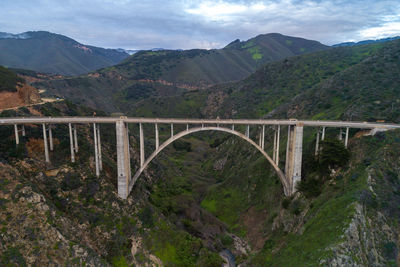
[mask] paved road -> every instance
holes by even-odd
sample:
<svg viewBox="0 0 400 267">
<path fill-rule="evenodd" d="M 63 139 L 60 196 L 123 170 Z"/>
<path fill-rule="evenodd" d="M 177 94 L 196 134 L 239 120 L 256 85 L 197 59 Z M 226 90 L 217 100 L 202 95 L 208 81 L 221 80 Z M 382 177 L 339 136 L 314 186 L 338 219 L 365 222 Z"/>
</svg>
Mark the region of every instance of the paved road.
<svg viewBox="0 0 400 267">
<path fill-rule="evenodd" d="M 87 123 L 116 123 L 116 121 L 121 120 L 127 123 L 148 123 L 153 124 L 157 123 L 164 124 L 179 124 L 214 125 L 219 124 L 220 126 L 229 125 L 299 125 L 315 127 L 344 127 L 366 129 L 371 129 L 375 128 L 388 129 L 400 128 L 400 124 L 377 123 L 345 121 L 329 121 L 293 120 L 258 120 L 236 119 L 235 120 L 229 119 L 186 119 L 164 118 L 147 118 L 119 117 L 17 117 L 13 118 L 0 118 L 0 125 L 27 124 L 42 124 L 40 123 L 53 124 L 80 123 L 86 124 Z"/>
</svg>

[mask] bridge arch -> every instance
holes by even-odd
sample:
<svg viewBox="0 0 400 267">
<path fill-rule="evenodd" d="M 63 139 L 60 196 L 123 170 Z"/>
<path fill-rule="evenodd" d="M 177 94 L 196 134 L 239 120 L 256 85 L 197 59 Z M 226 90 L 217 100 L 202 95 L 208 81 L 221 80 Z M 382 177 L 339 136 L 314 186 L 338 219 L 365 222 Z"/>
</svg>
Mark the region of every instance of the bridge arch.
<svg viewBox="0 0 400 267">
<path fill-rule="evenodd" d="M 261 147 L 251 139 L 245 135 L 237 131 L 229 129 L 230 128 L 220 127 L 207 126 L 205 127 L 197 127 L 188 129 L 180 132 L 172 136 L 163 143 L 147 158 L 143 164 L 135 174 L 129 183 L 128 194 L 130 193 L 136 181 L 141 174 L 146 168 L 153 159 L 164 149 L 169 145 L 175 141 L 187 135 L 203 131 L 219 131 L 229 133 L 239 137 L 245 140 L 252 145 L 261 152 L 261 153 L 268 161 L 272 166 L 276 172 L 282 184 L 284 191 L 285 195 L 290 195 L 290 187 L 284 173 L 280 169 L 277 165 Z"/>
</svg>

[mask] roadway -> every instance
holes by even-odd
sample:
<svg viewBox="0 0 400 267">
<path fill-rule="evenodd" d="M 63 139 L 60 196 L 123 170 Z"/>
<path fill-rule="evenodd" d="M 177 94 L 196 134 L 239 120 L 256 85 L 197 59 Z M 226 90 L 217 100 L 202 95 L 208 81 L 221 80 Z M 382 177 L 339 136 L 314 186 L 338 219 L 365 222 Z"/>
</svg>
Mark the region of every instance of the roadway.
<svg viewBox="0 0 400 267">
<path fill-rule="evenodd" d="M 382 129 L 391 129 L 400 128 L 400 124 L 380 123 L 365 122 L 343 121 L 301 120 L 296 120 L 292 119 L 288 120 L 267 120 L 261 119 L 257 120 L 251 119 L 188 119 L 166 118 L 145 118 L 123 117 L 16 117 L 12 118 L 0 118 L 0 125 L 29 124 L 64 124 L 71 123 L 75 124 L 102 123 L 115 123 L 121 120 L 127 123 L 160 124 L 176 124 L 217 125 L 215 124 L 224 125 L 293 125 L 317 127 L 335 127 L 367 129 L 379 128 Z"/>
</svg>

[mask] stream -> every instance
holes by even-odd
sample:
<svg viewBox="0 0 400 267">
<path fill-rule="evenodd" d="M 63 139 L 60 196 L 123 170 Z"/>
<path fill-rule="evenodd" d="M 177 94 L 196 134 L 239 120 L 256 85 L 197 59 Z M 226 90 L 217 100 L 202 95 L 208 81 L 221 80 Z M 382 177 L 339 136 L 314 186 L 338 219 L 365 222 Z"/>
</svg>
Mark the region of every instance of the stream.
<svg viewBox="0 0 400 267">
<path fill-rule="evenodd" d="M 236 267 L 235 258 L 233 254 L 227 249 L 226 249 L 222 251 L 218 254 L 227 262 L 222 265 L 224 267 Z"/>
</svg>

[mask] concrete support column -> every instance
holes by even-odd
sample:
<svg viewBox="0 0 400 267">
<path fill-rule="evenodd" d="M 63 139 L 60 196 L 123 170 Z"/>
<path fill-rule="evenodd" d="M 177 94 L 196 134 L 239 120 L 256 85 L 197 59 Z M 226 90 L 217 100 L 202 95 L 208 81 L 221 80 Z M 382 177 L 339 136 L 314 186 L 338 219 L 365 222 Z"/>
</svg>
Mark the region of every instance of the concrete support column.
<svg viewBox="0 0 400 267">
<path fill-rule="evenodd" d="M 259 145 L 261 148 L 262 144 L 262 129 L 259 134 Z"/>
<path fill-rule="evenodd" d="M 249 131 L 249 125 L 247 125 L 246 132 L 246 134 L 245 134 L 247 138 L 249 138 L 249 134 L 251 133 L 249 133 L 250 129 Z"/>
<path fill-rule="evenodd" d="M 157 151 L 159 147 L 159 136 L 158 125 L 156 122 L 155 127 L 155 145 Z"/>
<path fill-rule="evenodd" d="M 276 155 L 276 160 L 275 162 L 278 166 L 279 164 L 279 156 L 280 140 L 280 125 L 278 125 L 277 136 L 277 140 Z"/>
<path fill-rule="evenodd" d="M 340 129 L 339 136 L 339 140 L 342 140 L 343 138 L 343 132 L 341 127 Z"/>
<path fill-rule="evenodd" d="M 186 124 L 186 131 L 189 131 L 189 124 Z"/>
<path fill-rule="evenodd" d="M 318 127 L 316 141 L 315 152 L 315 156 L 317 156 L 319 151 L 319 144 L 320 134 L 320 130 Z"/>
<path fill-rule="evenodd" d="M 286 152 L 286 162 L 285 175 L 287 180 L 290 187 L 288 192 L 290 196 L 297 190 L 296 187 L 297 183 L 301 180 L 301 166 L 303 154 L 303 124 L 298 124 L 295 126 L 289 127 L 288 148 Z"/>
<path fill-rule="evenodd" d="M 273 160 L 275 163 L 276 159 L 276 155 L 277 139 L 277 132 L 274 125 L 273 130 L 274 128 L 274 133 L 273 148 Z"/>
<path fill-rule="evenodd" d="M 100 126 L 98 123 L 97 128 L 97 132 L 98 154 L 99 168 L 101 172 L 103 170 L 102 159 L 101 141 L 100 136 L 101 136 L 100 133 Z M 77 149 L 77 143 L 75 138 L 76 151 Z"/>
<path fill-rule="evenodd" d="M 288 131 L 287 142 L 286 153 L 285 170 L 285 174 L 287 174 L 289 169 L 289 157 L 290 151 L 291 145 L 290 147 L 291 139 L 291 133 L 292 129 L 291 125 L 288 125 Z"/>
<path fill-rule="evenodd" d="M 297 184 L 301 179 L 302 151 L 303 133 L 303 127 L 302 123 L 297 125 L 289 128 L 289 136 L 288 140 L 289 148 L 287 152 L 286 164 L 285 175 L 289 185 L 290 186 L 289 191 L 289 195 L 292 195 L 297 190 L 296 187 Z"/>
<path fill-rule="evenodd" d="M 25 129 L 25 125 L 22 125 L 22 136 L 24 136 L 25 138 L 26 133 Z"/>
<path fill-rule="evenodd" d="M 326 129 L 325 125 L 322 129 L 322 132 L 321 141 L 324 141 L 325 137 L 325 127 Z"/>
<path fill-rule="evenodd" d="M 171 124 L 171 139 L 173 137 L 174 133 L 173 124 Z"/>
<path fill-rule="evenodd" d="M 144 144 L 143 127 L 141 123 L 139 124 L 140 136 L 140 166 L 143 167 L 145 161 Z M 171 126 L 172 128 L 172 123 Z"/>
<path fill-rule="evenodd" d="M 49 125 L 48 128 L 49 135 L 49 139 L 50 151 L 53 151 L 54 149 L 53 141 L 52 130 L 52 125 Z"/>
<path fill-rule="evenodd" d="M 236 130 L 235 129 L 235 125 L 233 124 L 232 124 L 232 131 Z"/>
<path fill-rule="evenodd" d="M 78 145 L 77 130 L 76 124 L 75 123 L 73 128 L 74 132 L 74 142 L 75 152 L 78 153 L 79 149 Z"/>
<path fill-rule="evenodd" d="M 69 124 L 69 128 L 70 142 L 70 146 L 71 158 L 71 162 L 74 163 L 75 161 L 74 146 L 73 140 L 72 127 L 70 122 Z"/>
<path fill-rule="evenodd" d="M 130 158 L 129 151 L 129 136 L 126 125 L 123 120 L 116 121 L 116 130 L 117 152 L 117 159 L 118 181 L 118 196 L 123 199 L 126 199 L 128 195 L 128 190 L 129 182 L 131 178 Z"/>
<path fill-rule="evenodd" d="M 15 137 L 16 145 L 19 145 L 19 137 L 18 128 L 17 124 L 14 124 Z"/>
<path fill-rule="evenodd" d="M 262 139 L 261 146 L 264 151 L 265 139 L 265 125 L 263 125 L 262 128 Z"/>
<path fill-rule="evenodd" d="M 293 172 L 292 181 L 292 193 L 296 192 L 297 191 L 296 187 L 297 183 L 301 181 L 302 161 L 302 152 L 303 132 L 303 125 L 298 125 L 295 127 L 294 156 Z"/>
<path fill-rule="evenodd" d="M 43 130 L 43 136 L 44 144 L 45 156 L 45 160 L 48 164 L 50 161 L 49 156 L 48 145 L 47 140 L 46 125 L 44 124 L 42 124 Z"/>
<path fill-rule="evenodd" d="M 96 176 L 99 177 L 100 175 L 99 159 L 98 150 L 97 130 L 97 128 L 96 123 L 93 123 L 94 139 L 95 157 L 95 166 Z"/>
<path fill-rule="evenodd" d="M 347 149 L 348 143 L 349 131 L 349 127 L 346 128 L 345 142 L 345 146 Z"/>
</svg>

